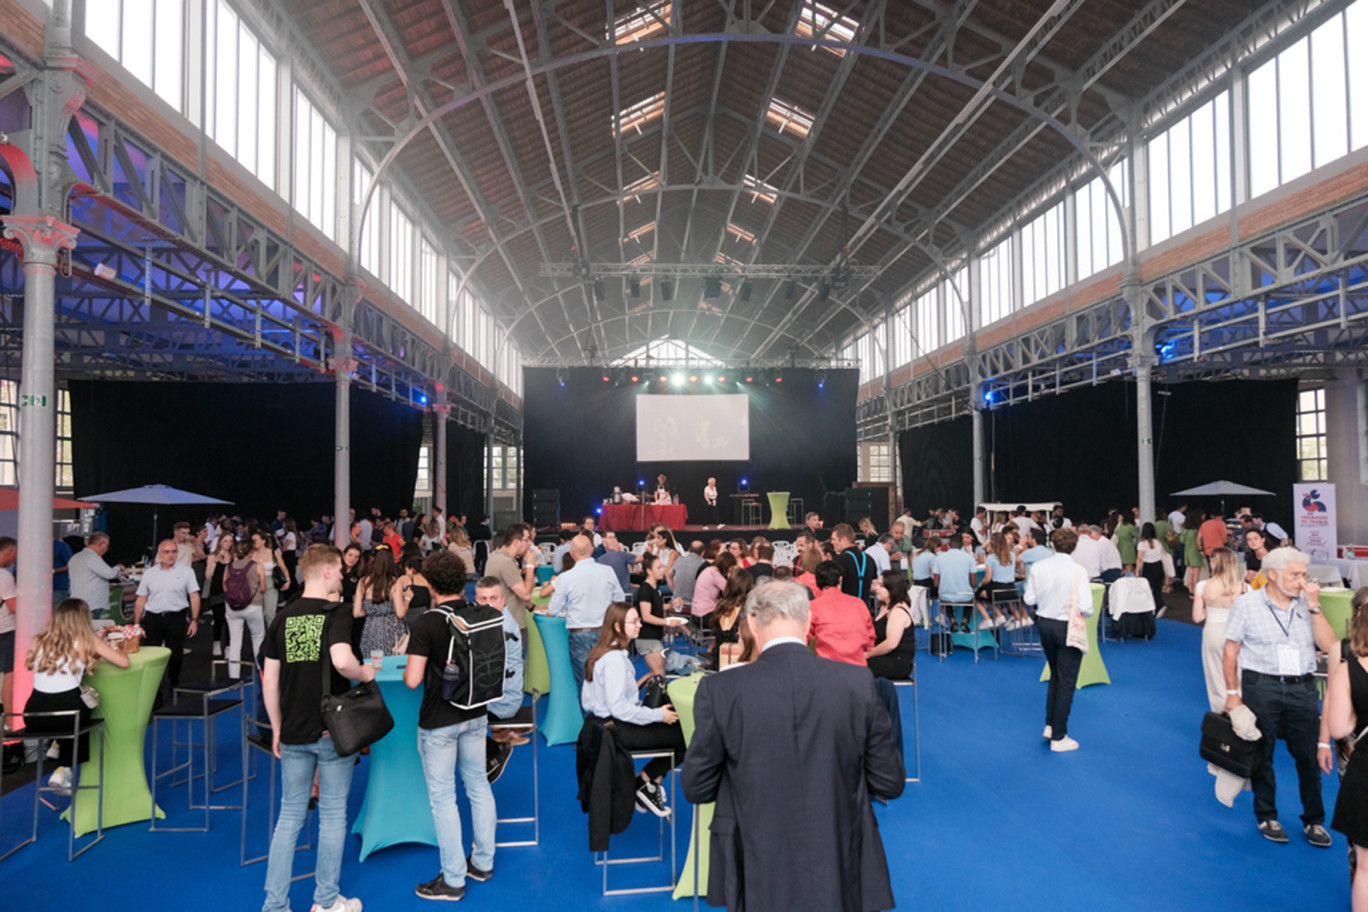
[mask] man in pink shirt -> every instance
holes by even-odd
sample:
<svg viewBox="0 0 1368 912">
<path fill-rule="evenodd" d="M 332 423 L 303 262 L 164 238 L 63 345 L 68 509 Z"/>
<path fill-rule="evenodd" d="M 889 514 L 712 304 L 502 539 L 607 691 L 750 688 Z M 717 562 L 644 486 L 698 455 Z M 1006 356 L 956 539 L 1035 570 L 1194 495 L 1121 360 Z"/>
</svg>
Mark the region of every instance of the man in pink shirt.
<svg viewBox="0 0 1368 912">
<path fill-rule="evenodd" d="M 810 604 L 810 635 L 816 644 L 815 652 L 820 657 L 859 666 L 866 666 L 865 651 L 873 647 L 876 641 L 874 628 L 868 607 L 863 600 L 843 593 L 841 589 L 842 567 L 835 561 L 827 560 L 818 565 L 814 573 L 819 593 Z"/>
<path fill-rule="evenodd" d="M 1209 561 L 1211 552 L 1217 548 L 1226 547 L 1227 535 L 1227 529 L 1224 519 L 1217 514 L 1202 523 L 1198 530 L 1198 544 L 1203 555 Z"/>
</svg>

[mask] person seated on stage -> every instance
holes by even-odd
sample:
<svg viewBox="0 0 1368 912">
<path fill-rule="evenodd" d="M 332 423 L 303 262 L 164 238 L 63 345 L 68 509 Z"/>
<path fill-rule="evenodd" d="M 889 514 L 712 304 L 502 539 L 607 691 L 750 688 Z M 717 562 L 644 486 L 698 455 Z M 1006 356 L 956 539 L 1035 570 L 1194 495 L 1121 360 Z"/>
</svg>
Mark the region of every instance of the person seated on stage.
<svg viewBox="0 0 1368 912">
<path fill-rule="evenodd" d="M 878 607 L 873 623 L 876 637 L 876 645 L 866 651 L 865 659 L 875 676 L 895 680 L 906 680 L 911 677 L 915 662 L 916 644 L 913 632 L 914 620 L 911 613 L 911 597 L 907 576 L 900 571 L 886 571 L 873 584 Z"/>
<path fill-rule="evenodd" d="M 869 609 L 863 599 L 842 592 L 842 565 L 835 561 L 824 561 L 816 568 L 815 577 L 818 588 L 818 595 L 810 604 L 810 638 L 815 644 L 815 652 L 820 657 L 855 665 L 866 666 L 865 653 L 876 644 L 876 636 Z"/>
<path fill-rule="evenodd" d="M 738 566 L 736 559 L 728 550 L 718 553 L 713 563 L 700 571 L 696 581 L 690 610 L 692 615 L 704 620 L 713 613 L 724 590 L 731 570 Z"/>
<path fill-rule="evenodd" d="M 1000 627 L 1008 623 L 1006 616 L 995 600 L 1009 594 L 1014 598 L 1017 594 L 1015 579 L 1016 562 L 1006 537 L 1002 532 L 990 533 L 985 561 L 985 574 L 983 582 L 976 591 L 976 604 L 982 619 L 978 629 L 985 630 Z M 1016 629 L 1024 612 L 1019 606 L 1014 609 L 1014 625 L 1010 629 Z"/>
<path fill-rule="evenodd" d="M 617 575 L 624 592 L 628 592 L 631 585 L 630 578 L 630 569 L 637 561 L 637 557 L 631 552 L 625 549 L 615 533 L 610 531 L 602 534 L 602 543 L 603 551 L 595 558 L 598 563 L 611 567 Z"/>
<path fill-rule="evenodd" d="M 673 503 L 673 495 L 667 483 L 667 478 L 665 474 L 659 474 L 657 481 L 657 485 L 654 494 L 653 502 L 657 505 L 668 505 Z"/>
<path fill-rule="evenodd" d="M 963 548 L 953 548 L 935 555 L 932 567 L 932 576 L 943 613 L 950 607 L 948 626 L 952 632 L 971 633 L 970 618 L 973 612 L 972 604 L 977 567 L 973 556 Z M 957 621 L 952 606 L 962 606 L 962 615 Z"/>
<path fill-rule="evenodd" d="M 642 705 L 635 670 L 627 651 L 630 643 L 640 635 L 641 621 L 638 610 L 618 600 L 607 606 L 599 638 L 587 656 L 581 698 L 582 710 L 603 720 L 613 720 L 616 745 L 629 751 L 673 750 L 675 766 L 683 762 L 686 750 L 678 715 L 670 705 L 652 709 Z M 670 756 L 651 759 L 642 771 L 636 794 L 636 805 L 639 810 L 667 818 L 671 814 L 660 782 L 672 768 Z"/>
<path fill-rule="evenodd" d="M 774 570 L 773 564 L 774 546 L 762 538 L 753 546 L 752 551 L 754 562 L 750 567 L 746 568 L 754 583 L 758 584 L 767 578 L 772 577 Z"/>
<path fill-rule="evenodd" d="M 708 658 L 707 668 L 718 669 L 727 667 L 743 652 L 739 640 L 740 628 L 744 626 L 743 609 L 747 597 L 754 586 L 751 576 L 744 568 L 734 567 L 730 572 L 723 592 L 717 602 L 717 607 L 712 616 L 711 625 L 715 645 Z"/>
<path fill-rule="evenodd" d="M 828 538 L 829 534 L 824 528 L 820 515 L 816 512 L 808 512 L 805 517 L 805 525 L 806 529 L 813 537 L 817 541 L 824 541 Z"/>
</svg>

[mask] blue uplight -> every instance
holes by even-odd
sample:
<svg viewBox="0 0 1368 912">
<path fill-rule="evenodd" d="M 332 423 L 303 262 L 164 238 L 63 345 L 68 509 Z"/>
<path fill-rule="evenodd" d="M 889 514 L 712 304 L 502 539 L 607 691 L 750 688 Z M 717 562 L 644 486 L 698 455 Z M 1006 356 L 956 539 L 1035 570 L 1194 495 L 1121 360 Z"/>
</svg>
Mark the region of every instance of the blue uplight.
<svg viewBox="0 0 1368 912">
<path fill-rule="evenodd" d="M 603 511 L 602 506 L 600 506 L 595 508 L 595 511 L 597 515 L 602 515 Z"/>
</svg>

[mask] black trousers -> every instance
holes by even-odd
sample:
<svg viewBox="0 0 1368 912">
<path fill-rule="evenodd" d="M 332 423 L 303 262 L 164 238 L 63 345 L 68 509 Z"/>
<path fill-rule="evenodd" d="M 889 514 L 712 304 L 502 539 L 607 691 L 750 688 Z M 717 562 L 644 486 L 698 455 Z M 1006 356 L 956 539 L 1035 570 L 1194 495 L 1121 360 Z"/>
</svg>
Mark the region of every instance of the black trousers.
<svg viewBox="0 0 1368 912">
<path fill-rule="evenodd" d="M 1053 740 L 1059 740 L 1067 735 L 1068 721 L 1083 655 L 1080 650 L 1066 646 L 1068 622 L 1036 616 L 1036 621 L 1042 646 L 1050 671 L 1050 680 L 1048 684 L 1045 723 L 1051 727 Z"/>
<path fill-rule="evenodd" d="M 670 749 L 674 751 L 674 765 L 683 765 L 686 749 L 680 724 L 667 724 L 662 722 L 639 725 L 614 719 L 613 729 L 618 745 L 629 751 L 662 750 Z M 669 757 L 649 759 L 643 771 L 653 780 L 663 778 L 672 768 Z"/>
<path fill-rule="evenodd" d="M 1319 734 L 1319 710 L 1315 681 L 1289 684 L 1268 676 L 1245 671 L 1242 676 L 1242 700 L 1255 715 L 1262 738 L 1263 757 L 1251 780 L 1256 818 L 1261 821 L 1278 818 L 1275 796 L 1273 757 L 1277 739 L 1282 739 L 1296 764 L 1303 810 L 1301 818 L 1304 825 L 1324 823 L 1325 815 L 1321 789 L 1321 773 L 1317 763 L 1317 741 Z"/>
<path fill-rule="evenodd" d="M 25 729 L 33 734 L 66 735 L 66 739 L 58 742 L 59 755 L 57 765 L 71 767 L 75 763 L 85 763 L 89 757 L 89 735 L 81 735 L 78 745 L 73 745 L 72 734 L 74 723 L 72 717 L 31 717 L 25 714 Z M 26 713 L 64 712 L 79 711 L 82 728 L 91 721 L 92 711 L 81 698 L 79 688 L 57 693 L 32 692 L 25 707 Z"/>
<path fill-rule="evenodd" d="M 172 688 L 178 685 L 183 661 L 183 652 L 189 621 L 189 609 L 183 609 L 177 612 L 156 613 L 144 611 L 141 622 L 145 643 L 152 646 L 166 646 L 171 652 L 167 668 L 167 678 Z"/>
</svg>

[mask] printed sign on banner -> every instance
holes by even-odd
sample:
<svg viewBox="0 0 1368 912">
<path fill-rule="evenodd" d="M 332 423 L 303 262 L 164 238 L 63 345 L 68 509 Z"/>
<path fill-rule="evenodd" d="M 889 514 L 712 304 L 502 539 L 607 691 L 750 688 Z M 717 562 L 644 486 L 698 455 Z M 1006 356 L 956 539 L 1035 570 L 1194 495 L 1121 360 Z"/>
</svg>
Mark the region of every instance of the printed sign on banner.
<svg viewBox="0 0 1368 912">
<path fill-rule="evenodd" d="M 1293 508 L 1295 519 L 1294 539 L 1297 547 L 1310 555 L 1315 562 L 1323 564 L 1338 556 L 1337 542 L 1335 485 L 1330 483 L 1307 483 L 1294 485 L 1294 503 Z"/>
</svg>

